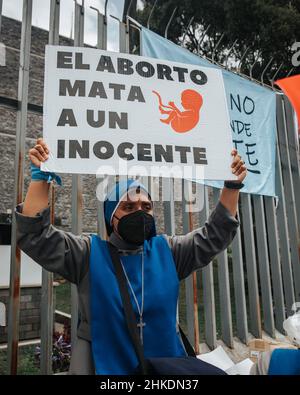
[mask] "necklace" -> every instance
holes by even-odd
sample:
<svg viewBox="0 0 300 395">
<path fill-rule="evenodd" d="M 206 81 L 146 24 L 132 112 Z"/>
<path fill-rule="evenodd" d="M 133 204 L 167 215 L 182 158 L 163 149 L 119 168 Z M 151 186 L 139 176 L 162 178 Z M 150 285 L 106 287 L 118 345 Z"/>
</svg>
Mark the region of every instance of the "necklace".
<svg viewBox="0 0 300 395">
<path fill-rule="evenodd" d="M 144 254 L 142 250 L 142 299 L 141 308 L 140 306 L 132 286 L 130 282 L 122 261 L 123 260 L 119 260 L 121 261 L 122 268 L 133 296 L 139 313 L 139 321 L 137 325 L 139 329 L 140 333 L 140 338 L 142 345 L 143 343 L 143 327 L 147 325 L 146 324 L 143 320 L 144 300 Z"/>
</svg>

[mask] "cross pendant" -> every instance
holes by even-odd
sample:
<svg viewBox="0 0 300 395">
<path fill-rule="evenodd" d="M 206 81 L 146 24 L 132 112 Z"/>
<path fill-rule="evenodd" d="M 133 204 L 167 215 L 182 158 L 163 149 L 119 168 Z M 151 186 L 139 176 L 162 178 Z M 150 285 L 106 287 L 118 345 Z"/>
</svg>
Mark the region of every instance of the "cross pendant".
<svg viewBox="0 0 300 395">
<path fill-rule="evenodd" d="M 143 322 L 143 319 L 141 315 L 140 317 L 140 321 L 137 325 L 140 330 L 140 338 L 142 345 L 143 343 L 143 327 L 147 325 L 145 324 L 147 323 Z"/>
</svg>

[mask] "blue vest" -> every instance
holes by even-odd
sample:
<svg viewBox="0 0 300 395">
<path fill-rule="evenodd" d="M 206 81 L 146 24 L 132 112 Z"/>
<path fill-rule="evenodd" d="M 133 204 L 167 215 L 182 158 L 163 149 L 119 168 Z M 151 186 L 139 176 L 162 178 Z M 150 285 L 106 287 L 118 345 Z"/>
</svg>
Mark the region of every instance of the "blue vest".
<svg viewBox="0 0 300 395">
<path fill-rule="evenodd" d="M 97 236 L 93 235 L 91 245 L 90 262 L 92 351 L 96 370 L 96 374 L 131 374 L 138 365 L 138 361 L 128 331 L 123 310 L 122 302 L 114 269 L 106 242 L 102 240 Z M 143 329 L 144 353 L 146 357 L 176 357 L 186 355 L 178 333 L 176 329 L 176 317 L 179 288 L 179 282 L 172 254 L 167 242 L 163 236 L 156 236 L 144 242 L 144 309 L 143 320 L 146 324 Z M 141 306 L 141 290 L 142 254 L 120 256 L 123 264 L 140 306 Z M 129 291 L 134 311 L 138 321 L 139 313 L 130 289 Z"/>
<path fill-rule="evenodd" d="M 269 367 L 268 371 L 268 375 L 300 375 L 300 349 L 275 349 L 272 353 Z"/>
</svg>

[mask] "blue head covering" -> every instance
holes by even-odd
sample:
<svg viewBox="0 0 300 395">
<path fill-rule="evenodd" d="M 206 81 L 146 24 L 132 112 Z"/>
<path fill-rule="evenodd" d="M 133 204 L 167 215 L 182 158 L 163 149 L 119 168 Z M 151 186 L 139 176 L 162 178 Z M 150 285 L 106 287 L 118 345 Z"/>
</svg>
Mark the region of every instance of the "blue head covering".
<svg viewBox="0 0 300 395">
<path fill-rule="evenodd" d="M 104 202 L 104 213 L 106 229 L 109 236 L 113 231 L 111 224 L 112 215 L 116 210 L 122 198 L 127 194 L 130 189 L 141 189 L 147 193 L 150 199 L 152 199 L 147 189 L 143 184 L 138 181 L 134 179 L 129 179 L 125 180 L 122 180 L 116 183 L 109 192 L 108 192 Z M 153 227 L 150 233 L 149 238 L 156 236 L 156 231 L 155 222 L 153 222 Z"/>
</svg>

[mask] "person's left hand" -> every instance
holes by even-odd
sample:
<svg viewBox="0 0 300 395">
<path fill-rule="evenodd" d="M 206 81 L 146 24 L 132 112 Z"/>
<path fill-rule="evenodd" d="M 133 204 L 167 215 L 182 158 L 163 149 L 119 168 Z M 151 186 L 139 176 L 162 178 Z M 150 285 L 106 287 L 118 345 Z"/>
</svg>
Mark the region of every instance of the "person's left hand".
<svg viewBox="0 0 300 395">
<path fill-rule="evenodd" d="M 233 161 L 231 166 L 232 170 L 232 173 L 239 177 L 238 178 L 238 179 L 233 182 L 243 182 L 247 174 L 247 169 L 244 162 L 241 158 L 241 157 L 238 153 L 237 149 L 233 149 L 231 152 L 231 154 L 233 157 Z"/>
</svg>

